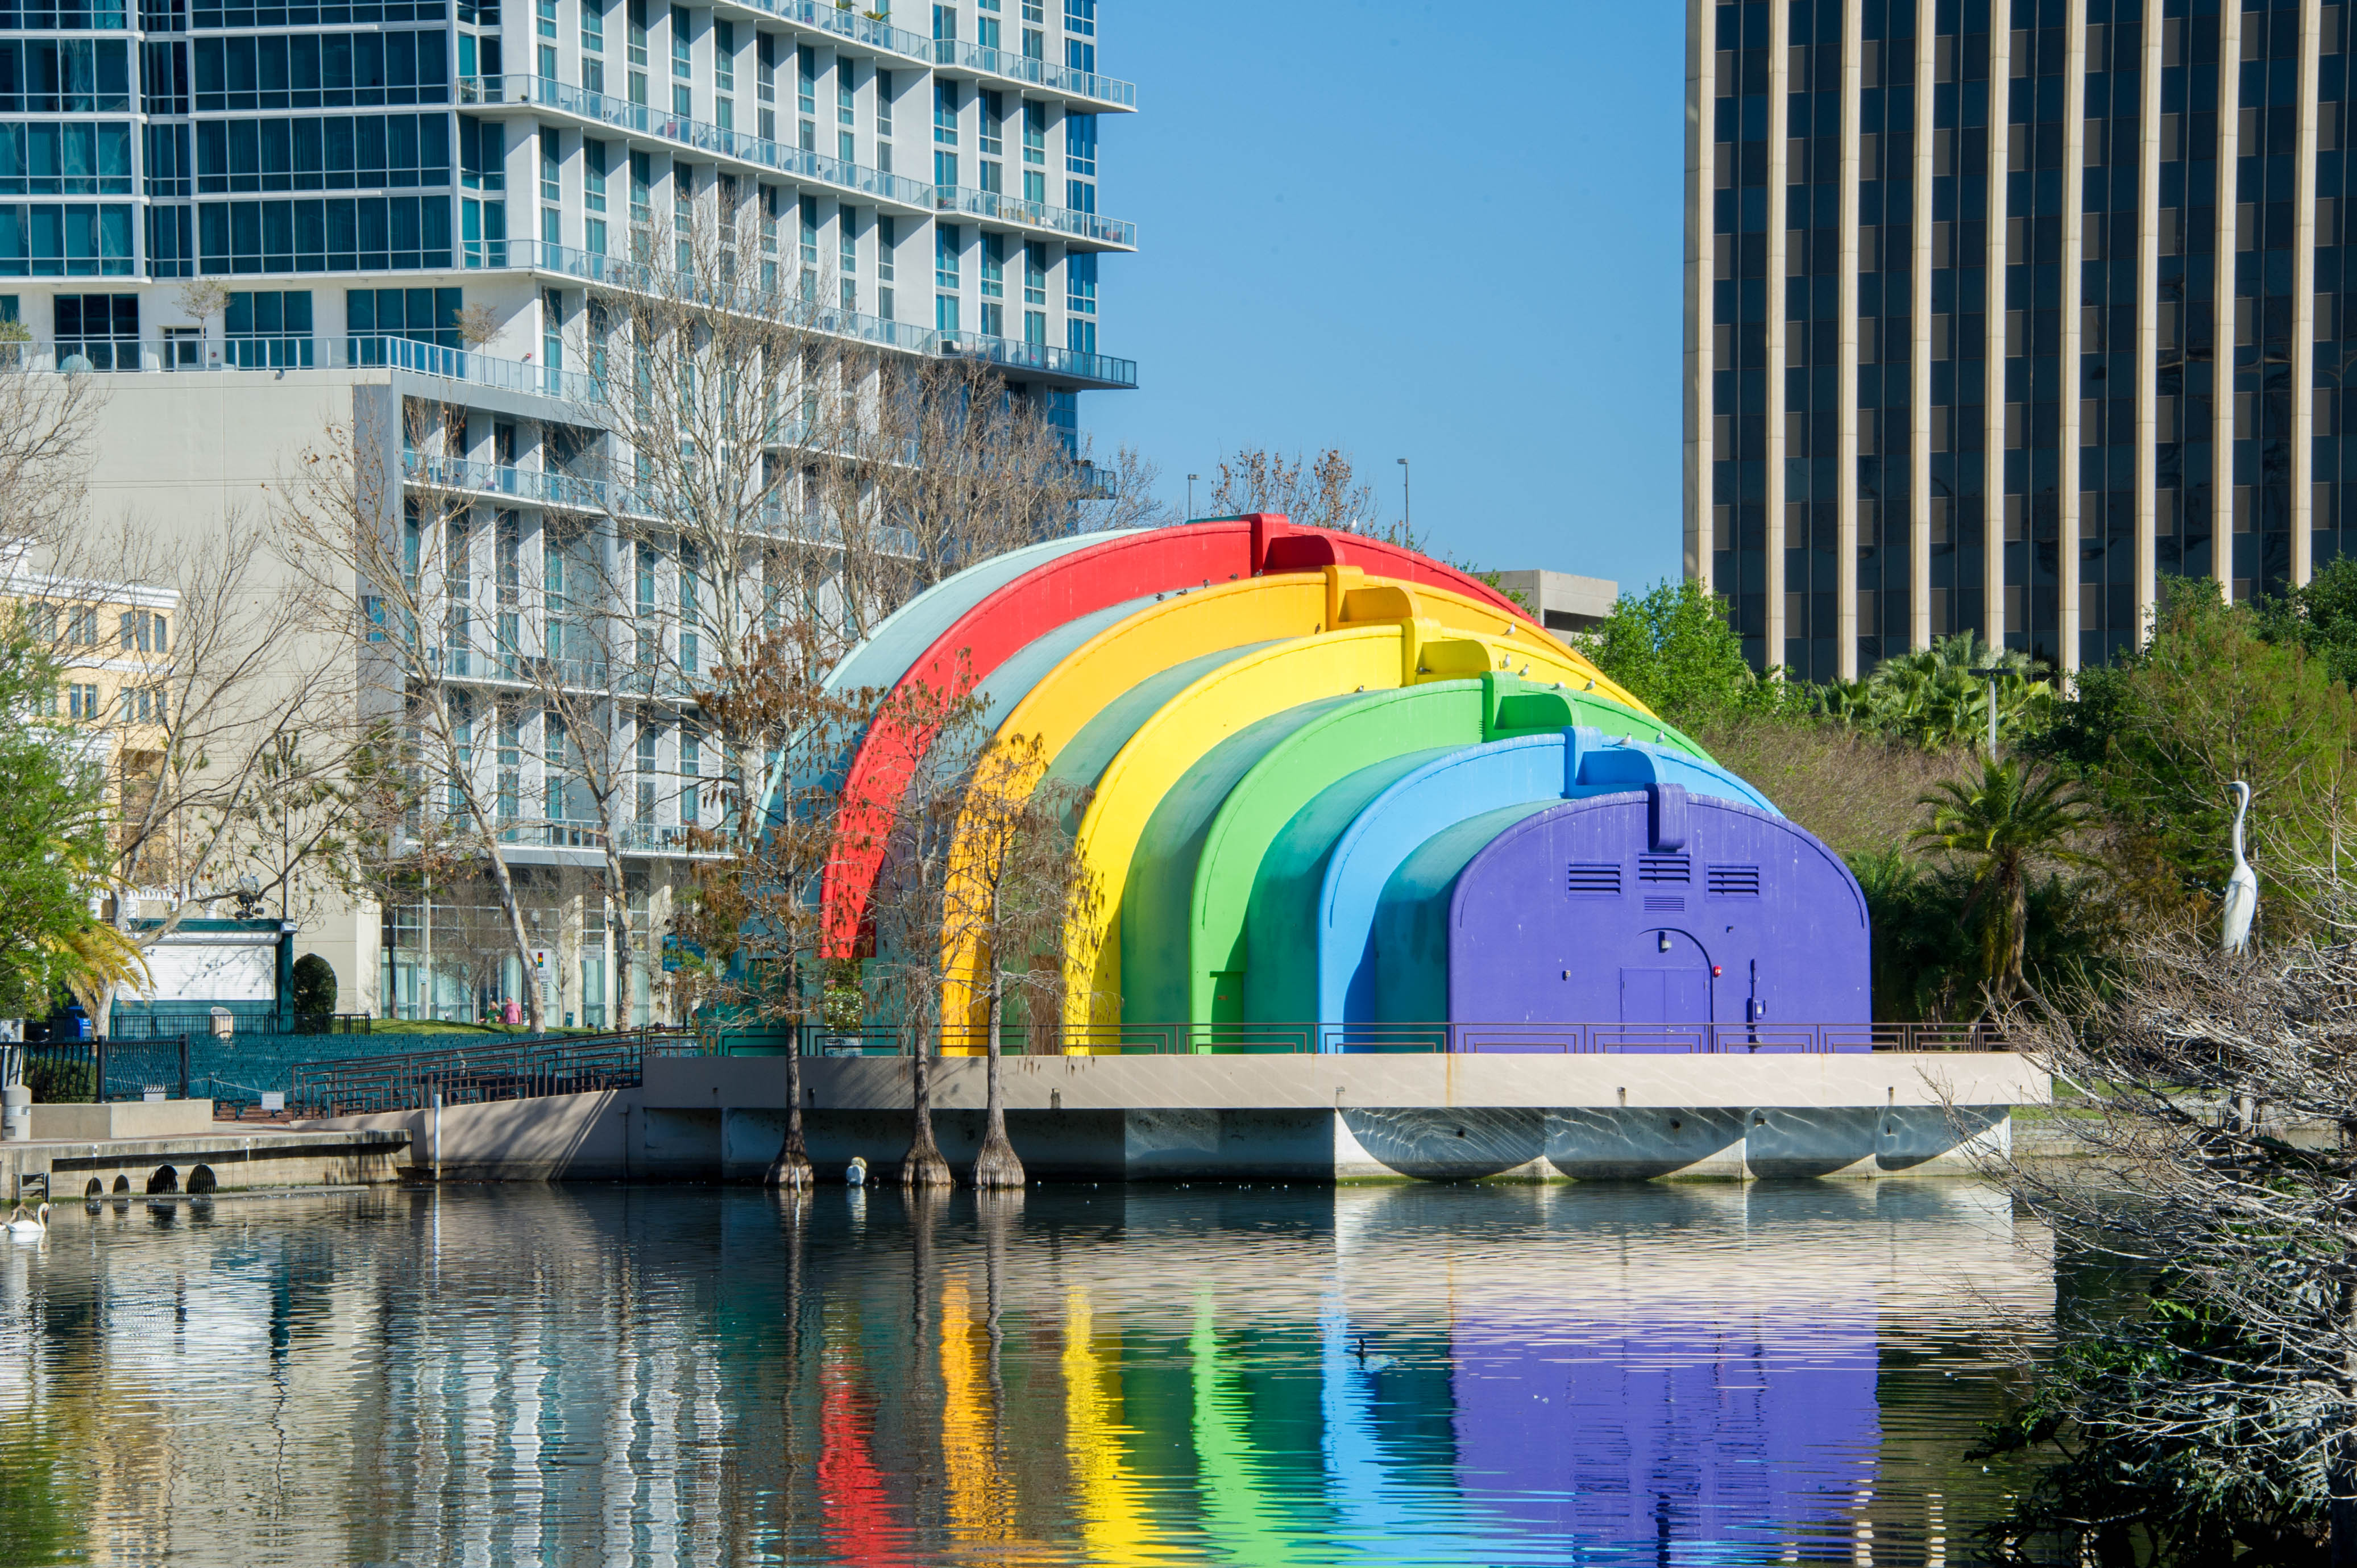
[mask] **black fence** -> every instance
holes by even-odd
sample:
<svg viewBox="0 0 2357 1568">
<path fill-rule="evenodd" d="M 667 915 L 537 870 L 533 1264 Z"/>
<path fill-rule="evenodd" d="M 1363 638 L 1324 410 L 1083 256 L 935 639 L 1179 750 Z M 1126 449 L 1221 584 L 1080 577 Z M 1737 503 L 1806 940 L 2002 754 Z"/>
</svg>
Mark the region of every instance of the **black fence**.
<svg viewBox="0 0 2357 1568">
<path fill-rule="evenodd" d="M 24 1080 L 38 1103 L 83 1103 L 142 1100 L 152 1094 L 185 1099 L 189 1096 L 191 1079 L 191 1039 L 185 1035 L 160 1038 L 37 1042 L 24 1046 Z"/>
<path fill-rule="evenodd" d="M 438 1094 L 446 1106 L 633 1088 L 642 1084 L 644 1059 L 650 1055 L 697 1055 L 705 1047 L 693 1036 L 651 1030 L 603 1036 L 493 1041 L 430 1051 L 298 1063 L 293 1067 L 289 1109 L 307 1115 L 351 1115 L 426 1109 Z"/>
<path fill-rule="evenodd" d="M 1001 1034 L 1002 1055 L 1125 1055 L 1484 1054 L 1520 1055 L 1609 1054 L 1786 1054 L 2003 1050 L 2011 1048 L 2001 1029 L 1989 1023 L 1762 1023 L 1716 1024 L 1572 1023 L 1559 1024 L 1122 1024 L 1033 1030 L 1011 1026 Z M 782 1025 L 772 1030 L 708 1034 L 704 1046 L 714 1054 L 814 1057 L 901 1056 L 909 1047 L 890 1027 L 854 1031 Z M 986 1031 L 950 1028 L 925 1041 L 940 1056 L 985 1055 Z"/>
</svg>

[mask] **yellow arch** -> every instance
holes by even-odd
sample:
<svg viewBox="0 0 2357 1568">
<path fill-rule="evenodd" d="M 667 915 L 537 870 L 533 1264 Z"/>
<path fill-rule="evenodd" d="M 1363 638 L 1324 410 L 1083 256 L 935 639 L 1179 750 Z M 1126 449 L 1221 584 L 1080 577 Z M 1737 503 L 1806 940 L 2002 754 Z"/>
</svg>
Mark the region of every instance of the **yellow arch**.
<svg viewBox="0 0 2357 1568">
<path fill-rule="evenodd" d="M 1109 1000 L 1121 991 L 1120 903 L 1135 848 L 1155 810 L 1171 788 L 1215 745 L 1253 723 L 1306 703 L 1347 693 L 1471 677 L 1491 671 L 1512 671 L 1544 682 L 1586 680 L 1569 651 L 1523 637 L 1470 636 L 1427 618 L 1360 628 L 1351 626 L 1280 644 L 1218 669 L 1179 693 L 1138 730 L 1107 768 L 1079 831 L 1079 851 L 1103 897 L 1092 928 L 1068 933 L 1068 1024 L 1113 1023 L 1119 1017 Z"/>
<path fill-rule="evenodd" d="M 1519 656 L 1498 667 L 1555 671 L 1544 678 L 1575 681 L 1649 716 L 1652 711 L 1564 643 L 1486 603 L 1448 590 L 1366 575 L 1354 566 L 1329 566 L 1318 573 L 1272 575 L 1184 591 L 1104 630 L 1069 654 L 1011 708 L 979 762 L 975 776 L 992 789 L 1022 797 L 1036 788 L 1041 776 L 1085 726 L 1112 703 L 1157 672 L 1226 649 L 1317 636 L 1329 628 L 1434 619 L 1447 628 L 1492 639 Z M 973 998 L 980 957 L 967 932 L 944 932 L 943 1020 L 964 1018 L 977 1033 L 984 1021 Z M 981 908 L 971 854 L 952 855 L 952 908 Z M 1120 886 L 1101 886 L 1102 898 L 1117 907 Z M 952 1054 L 979 1047 L 945 1046 Z"/>
</svg>

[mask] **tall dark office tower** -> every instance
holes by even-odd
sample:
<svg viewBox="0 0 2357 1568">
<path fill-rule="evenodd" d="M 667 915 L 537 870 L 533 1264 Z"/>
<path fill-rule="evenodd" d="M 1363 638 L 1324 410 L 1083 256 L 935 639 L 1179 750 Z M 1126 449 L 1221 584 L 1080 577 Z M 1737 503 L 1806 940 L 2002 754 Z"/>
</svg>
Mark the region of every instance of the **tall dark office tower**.
<svg viewBox="0 0 2357 1568">
<path fill-rule="evenodd" d="M 2342 374 L 2357 362 L 2357 322 L 2342 342 L 2341 245 L 2345 6 L 2292 0 L 1689 0 L 1685 573 L 1728 599 L 1749 659 L 1812 680 L 1857 677 L 1888 656 L 1968 628 L 2067 671 L 2111 660 L 2142 635 L 2164 576 L 2211 577 L 2238 602 L 2300 584 L 2342 549 L 2338 413 Z"/>
</svg>

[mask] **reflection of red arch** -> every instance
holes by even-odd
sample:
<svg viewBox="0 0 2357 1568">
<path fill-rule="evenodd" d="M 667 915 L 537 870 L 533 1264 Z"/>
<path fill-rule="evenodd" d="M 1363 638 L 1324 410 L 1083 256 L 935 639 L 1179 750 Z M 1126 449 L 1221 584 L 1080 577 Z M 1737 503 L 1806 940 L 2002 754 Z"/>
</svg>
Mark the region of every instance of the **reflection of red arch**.
<svg viewBox="0 0 2357 1568">
<path fill-rule="evenodd" d="M 836 1556 L 851 1563 L 884 1568 L 907 1568 L 910 1561 L 899 1553 L 910 1532 L 891 1517 L 884 1477 L 869 1454 L 869 1402 L 859 1394 L 843 1368 L 830 1364 L 823 1369 L 822 1449 L 817 1476 L 826 1533 Z"/>
<path fill-rule="evenodd" d="M 1397 544 L 1333 531 L 1294 527 L 1282 514 L 1257 513 L 1119 536 L 1057 557 L 997 589 L 955 621 L 916 660 L 891 692 L 895 698 L 924 686 L 941 690 L 980 682 L 1027 644 L 1079 617 L 1150 594 L 1271 572 L 1304 572 L 1346 563 L 1374 575 L 1448 589 L 1534 625 L 1523 607 L 1480 580 Z M 889 704 L 861 742 L 845 783 L 842 825 L 822 884 L 829 957 L 852 957 L 881 854 L 881 841 L 931 733 L 896 724 Z"/>
</svg>

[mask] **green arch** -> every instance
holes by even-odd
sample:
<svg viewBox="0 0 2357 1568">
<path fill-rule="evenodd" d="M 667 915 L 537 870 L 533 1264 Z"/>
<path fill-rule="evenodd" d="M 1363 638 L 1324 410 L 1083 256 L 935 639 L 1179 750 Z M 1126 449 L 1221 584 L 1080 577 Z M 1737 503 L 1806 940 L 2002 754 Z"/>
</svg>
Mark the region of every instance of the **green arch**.
<svg viewBox="0 0 2357 1568">
<path fill-rule="evenodd" d="M 1611 736 L 1651 741 L 1656 736 L 1708 759 L 1692 742 L 1652 719 L 1599 696 L 1490 672 L 1477 679 L 1434 682 L 1356 695 L 1315 714 L 1277 739 L 1222 794 L 1195 858 L 1185 942 L 1187 1017 L 1193 1022 L 1308 1022 L 1315 1019 L 1315 923 L 1311 914 L 1324 854 L 1303 855 L 1296 845 L 1279 850 L 1279 839 L 1314 800 L 1326 808 L 1312 814 L 1331 826 L 1323 836 L 1329 846 L 1357 812 L 1339 811 L 1346 796 L 1360 805 L 1402 772 L 1402 757 L 1589 725 Z M 1269 954 L 1271 943 L 1249 940 L 1255 922 L 1292 935 L 1278 941 L 1300 954 L 1265 977 L 1251 961 L 1254 950 Z M 1288 898 L 1286 894 L 1303 871 L 1309 873 L 1307 896 Z M 1335 789 L 1370 768 L 1362 790 Z M 1298 973 L 1302 985 L 1285 985 L 1287 973 Z M 1166 943 L 1173 958 L 1182 944 Z"/>
</svg>

